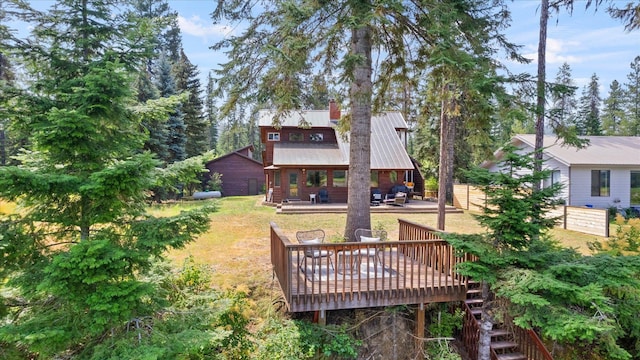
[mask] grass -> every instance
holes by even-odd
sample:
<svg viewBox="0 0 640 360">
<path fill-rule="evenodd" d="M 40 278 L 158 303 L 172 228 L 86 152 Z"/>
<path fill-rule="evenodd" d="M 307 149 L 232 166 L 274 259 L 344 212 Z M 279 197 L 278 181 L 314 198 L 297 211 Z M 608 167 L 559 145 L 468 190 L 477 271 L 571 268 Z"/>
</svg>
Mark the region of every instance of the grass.
<svg viewBox="0 0 640 360">
<path fill-rule="evenodd" d="M 174 205 L 150 208 L 150 212 L 156 215 L 172 215 L 182 210 L 213 201 L 219 205 L 219 211 L 212 214 L 210 230 L 182 249 L 172 251 L 167 255 L 178 267 L 187 256 L 193 255 L 197 262 L 210 265 L 214 273 L 213 285 L 221 289 L 235 289 L 245 291 L 251 294 L 250 299 L 259 300 L 258 311 L 268 310 L 270 305 L 279 295 L 277 284 L 272 276 L 269 251 L 269 221 L 275 222 L 290 239 L 295 239 L 295 231 L 303 229 L 323 229 L 328 239 L 341 237 L 346 223 L 346 214 L 311 214 L 277 215 L 274 208 L 261 205 L 262 195 L 253 197 L 233 197 L 195 202 L 185 202 Z M 398 239 L 398 218 L 434 227 L 437 223 L 437 214 L 384 214 L 376 213 L 371 215 L 372 228 L 382 228 L 387 230 L 390 239 Z M 589 253 L 586 245 L 588 241 L 603 240 L 599 237 L 555 228 L 551 233 L 563 246 L 576 248 L 584 254 Z M 484 231 L 469 212 L 459 214 L 446 214 L 446 228 L 448 232 L 473 233 Z"/>
</svg>

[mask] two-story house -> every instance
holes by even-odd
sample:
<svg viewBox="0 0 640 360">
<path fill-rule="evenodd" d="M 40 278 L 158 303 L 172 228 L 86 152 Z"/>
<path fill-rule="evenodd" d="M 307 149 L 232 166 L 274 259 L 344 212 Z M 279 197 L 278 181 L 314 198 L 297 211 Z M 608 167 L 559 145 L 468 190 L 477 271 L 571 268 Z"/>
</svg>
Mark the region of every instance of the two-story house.
<svg viewBox="0 0 640 360">
<path fill-rule="evenodd" d="M 276 203 L 291 200 L 310 200 L 310 195 L 326 191 L 330 202 L 346 203 L 348 191 L 349 143 L 347 133 L 344 137 L 334 128 L 341 114 L 335 102 L 331 101 L 329 110 L 314 110 L 292 111 L 280 118 L 280 127 L 273 127 L 274 111 L 264 110 L 259 112 L 259 123 L 261 140 L 264 145 L 263 160 L 267 188 L 266 201 Z M 394 185 L 402 184 L 413 185 L 413 192 L 423 193 L 423 180 L 414 162 L 409 156 L 406 149 L 408 127 L 400 112 L 387 112 L 371 117 L 371 189 L 379 189 L 382 194 L 388 193 Z"/>
</svg>

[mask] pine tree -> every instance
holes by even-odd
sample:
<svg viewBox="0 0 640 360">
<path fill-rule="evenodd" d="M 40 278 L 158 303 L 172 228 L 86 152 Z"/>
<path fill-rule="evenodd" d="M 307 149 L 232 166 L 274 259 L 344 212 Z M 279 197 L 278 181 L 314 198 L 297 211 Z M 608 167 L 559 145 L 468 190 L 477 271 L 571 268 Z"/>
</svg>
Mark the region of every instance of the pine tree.
<svg viewBox="0 0 640 360">
<path fill-rule="evenodd" d="M 170 115 L 166 125 L 167 137 L 167 155 L 163 160 L 167 163 L 172 163 L 176 161 L 183 161 L 186 157 L 186 140 L 185 131 L 186 127 L 183 118 L 183 114 L 179 105 Z M 161 97 L 166 98 L 177 94 L 177 90 L 174 78 L 172 72 L 172 67 L 167 56 L 161 56 L 158 65 L 156 80 L 156 85 L 159 91 Z"/>
<path fill-rule="evenodd" d="M 173 72 L 176 82 L 176 88 L 178 92 L 187 92 L 188 96 L 187 100 L 182 106 L 183 119 L 185 127 L 186 146 L 185 144 L 186 157 L 191 157 L 200 155 L 207 151 L 207 133 L 208 125 L 203 115 L 203 102 L 201 97 L 202 91 L 197 66 L 191 63 L 182 49 L 179 60 L 173 65 Z"/>
<path fill-rule="evenodd" d="M 631 71 L 627 76 L 628 81 L 625 85 L 625 105 L 627 117 L 622 125 L 623 131 L 624 134 L 630 136 L 640 136 L 640 56 L 637 56 L 630 65 Z"/>
<path fill-rule="evenodd" d="M 208 77 L 206 90 L 205 97 L 205 117 L 208 123 L 208 143 L 209 145 L 208 150 L 214 150 L 217 148 L 218 136 L 218 130 L 217 107 L 215 106 L 214 95 L 214 79 L 210 71 Z"/>
<path fill-rule="evenodd" d="M 593 136 L 602 135 L 602 127 L 600 119 L 600 107 L 602 101 L 599 94 L 599 89 L 598 78 L 596 74 L 593 74 L 589 84 L 584 87 L 582 94 L 579 100 L 579 108 L 575 123 L 577 128 L 578 135 L 588 135 Z"/>
<path fill-rule="evenodd" d="M 0 218 L 0 271 L 2 294 L 15 296 L 0 333 L 3 351 L 9 343 L 17 351 L 24 351 L 22 358 L 60 358 L 75 354 L 90 355 L 91 347 L 117 333 L 131 321 L 151 316 L 159 305 L 156 285 L 141 278 L 149 272 L 153 259 L 162 258 L 166 250 L 182 246 L 208 227 L 207 210 L 188 213 L 173 217 L 157 218 L 145 214 L 146 193 L 153 180 L 157 163 L 150 154 L 142 151 L 145 136 L 140 130 L 143 108 L 130 108 L 135 102 L 134 73 L 148 57 L 151 49 L 150 35 L 135 17 L 123 16 L 127 9 L 115 8 L 111 1 L 60 1 L 49 11 L 28 14 L 34 19 L 33 33 L 28 45 L 15 49 L 30 81 L 28 91 L 19 97 L 17 106 L 11 108 L 12 116 L 22 115 L 22 125 L 31 136 L 31 148 L 20 159 L 20 166 L 0 167 L 0 197 L 21 203 L 21 213 Z M 144 116 L 157 116 L 155 109 Z"/>
<path fill-rule="evenodd" d="M 214 46 L 214 50 L 228 49 L 229 61 L 217 72 L 219 76 L 217 92 L 224 101 L 220 116 L 225 117 L 243 103 L 261 103 L 271 107 L 280 115 L 287 111 L 301 109 L 304 98 L 304 75 L 316 64 L 322 64 L 318 72 L 342 80 L 344 85 L 349 87 L 349 106 L 351 110 L 348 125 L 350 141 L 348 209 L 344 235 L 351 239 L 356 228 L 370 228 L 369 188 L 370 170 L 370 121 L 376 98 L 384 103 L 390 78 L 402 81 L 416 74 L 411 69 L 426 70 L 432 64 L 424 60 L 432 59 L 442 65 L 449 61 L 456 63 L 451 57 L 424 56 L 431 46 L 446 50 L 448 42 L 454 41 L 474 54 L 480 54 L 491 45 L 505 48 L 510 55 L 517 54 L 516 48 L 507 43 L 499 33 L 500 25 L 508 16 L 500 0 L 492 1 L 490 6 L 473 0 L 410 2 L 355 0 L 311 2 L 301 1 L 262 3 L 254 8 L 252 1 L 219 2 L 213 14 L 214 20 L 250 21 L 246 31 L 239 35 L 227 38 Z M 372 55 L 380 55 L 378 73 L 373 76 Z M 446 18 L 456 21 L 442 21 L 437 31 L 432 31 L 432 23 Z M 479 55 L 477 59 L 483 66 L 487 63 Z M 471 30 L 471 36 L 458 36 Z M 375 85 L 372 79 L 381 79 Z M 385 110 L 380 105 L 374 109 Z M 259 14 L 251 13 L 259 8 Z M 455 15 L 446 17 L 454 10 Z"/>
<path fill-rule="evenodd" d="M 552 91 L 552 105 L 548 115 L 550 122 L 550 126 L 554 128 L 563 127 L 567 127 L 575 124 L 575 114 L 577 103 L 575 96 L 576 88 L 571 77 L 571 69 L 569 63 L 563 63 L 563 65 L 559 68 Z"/>
<path fill-rule="evenodd" d="M 625 121 L 626 115 L 624 106 L 625 104 L 624 91 L 616 79 L 610 85 L 608 97 L 604 101 L 604 105 L 602 117 L 602 126 L 604 135 L 613 136 L 622 135 L 622 125 Z"/>
<path fill-rule="evenodd" d="M 545 339 L 575 348 L 584 348 L 588 354 L 598 353 L 603 359 L 631 359 L 630 353 L 636 352 L 637 334 L 638 322 L 632 314 L 638 310 L 638 302 L 625 300 L 638 296 L 640 265 L 637 255 L 615 259 L 605 254 L 594 256 L 582 256 L 572 249 L 561 249 L 549 234 L 556 220 L 546 215 L 557 203 L 556 196 L 562 187 L 559 183 L 533 192 L 533 184 L 539 183 L 550 176 L 550 170 L 535 171 L 534 154 L 524 153 L 510 144 L 502 148 L 503 156 L 495 173 L 484 169 L 474 169 L 468 176 L 486 195 L 486 208 L 477 218 L 487 231 L 481 234 L 465 235 L 448 233 L 445 237 L 458 251 L 476 255 L 478 259 L 460 265 L 459 271 L 477 281 L 483 281 L 483 320 L 486 315 L 494 322 L 506 317 L 512 318 L 515 325 L 525 329 L 537 329 Z M 575 358 L 585 358 L 578 354 Z"/>
</svg>

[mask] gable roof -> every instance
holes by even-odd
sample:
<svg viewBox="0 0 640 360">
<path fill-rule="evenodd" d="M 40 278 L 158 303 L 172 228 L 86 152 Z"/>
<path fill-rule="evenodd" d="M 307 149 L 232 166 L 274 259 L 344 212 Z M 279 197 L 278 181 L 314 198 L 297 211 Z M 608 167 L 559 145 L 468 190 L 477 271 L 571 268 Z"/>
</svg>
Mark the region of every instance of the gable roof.
<svg viewBox="0 0 640 360">
<path fill-rule="evenodd" d="M 549 135 L 545 135 L 543 143 L 544 150 L 544 154 L 557 160 L 569 166 L 574 165 L 590 165 L 597 166 L 608 165 L 631 166 L 640 166 L 640 137 L 620 136 L 586 136 L 581 138 L 589 140 L 589 145 L 583 149 L 562 145 L 556 136 Z M 512 139 L 512 143 L 517 146 L 522 145 L 529 146 L 532 150 L 535 146 L 535 134 L 522 134 L 516 136 Z"/>
<path fill-rule="evenodd" d="M 335 130 L 334 126 L 329 120 L 329 110 L 309 110 L 307 111 L 292 111 L 281 118 L 281 127 L 299 127 L 300 120 L 305 120 L 313 128 L 332 128 L 336 133 L 337 144 L 319 143 L 293 143 L 279 142 L 274 144 L 273 166 L 295 165 L 304 166 L 348 166 L 350 146 L 347 133 L 344 137 Z M 386 112 L 371 117 L 371 169 L 378 170 L 404 169 L 411 170 L 414 166 L 397 132 L 408 127 L 401 113 L 397 112 Z M 263 110 L 259 114 L 259 126 L 264 127 L 271 127 L 275 111 Z"/>
<path fill-rule="evenodd" d="M 223 159 L 234 155 L 238 156 L 262 166 L 262 162 L 259 161 L 247 156 L 242 153 L 243 150 L 250 149 L 252 152 L 254 148 L 253 145 L 249 145 L 232 151 L 209 161 L 204 165 L 206 165 L 217 162 Z"/>
</svg>

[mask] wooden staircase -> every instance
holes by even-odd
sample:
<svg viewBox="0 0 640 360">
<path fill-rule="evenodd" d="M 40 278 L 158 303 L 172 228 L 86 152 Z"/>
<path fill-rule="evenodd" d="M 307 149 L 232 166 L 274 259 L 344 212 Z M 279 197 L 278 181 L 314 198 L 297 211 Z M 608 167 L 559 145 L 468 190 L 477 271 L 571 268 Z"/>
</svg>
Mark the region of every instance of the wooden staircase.
<svg viewBox="0 0 640 360">
<path fill-rule="evenodd" d="M 491 341 L 490 348 L 492 360 L 554 360 L 534 332 L 521 329 L 515 326 L 510 326 L 511 330 L 499 325 L 495 325 L 491 332 Z M 483 304 L 481 284 L 477 282 L 469 282 L 468 287 L 467 296 L 463 306 L 465 313 L 462 335 L 462 339 L 469 356 L 472 360 L 477 360 L 480 328 L 480 320 Z"/>
</svg>

